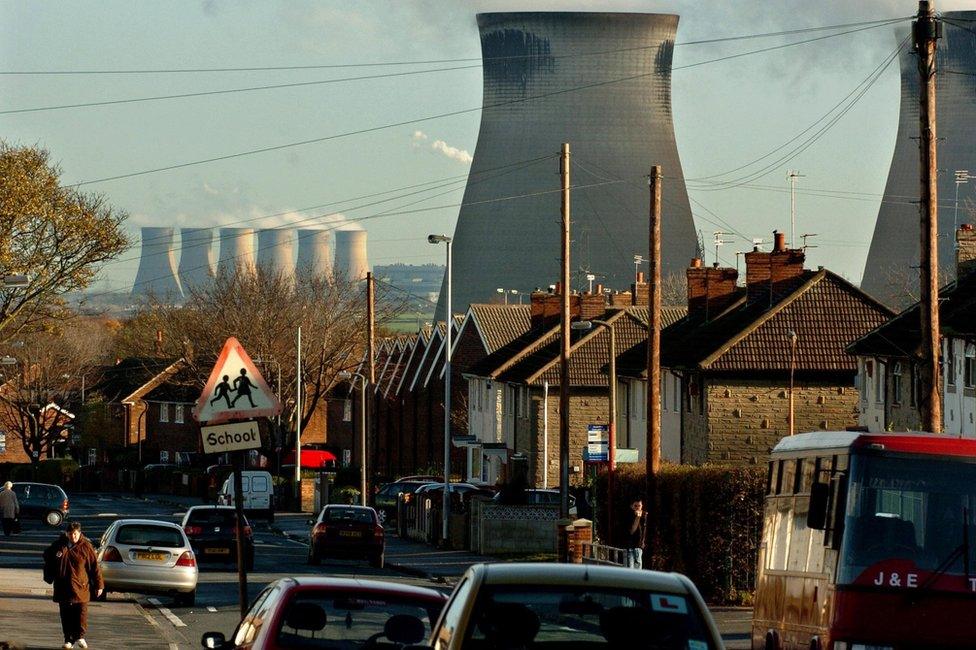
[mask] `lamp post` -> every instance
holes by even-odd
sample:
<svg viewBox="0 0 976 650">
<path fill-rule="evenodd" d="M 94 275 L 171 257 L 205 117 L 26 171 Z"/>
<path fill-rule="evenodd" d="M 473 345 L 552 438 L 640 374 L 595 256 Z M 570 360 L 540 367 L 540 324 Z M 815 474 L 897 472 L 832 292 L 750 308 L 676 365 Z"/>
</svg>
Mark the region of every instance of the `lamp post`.
<svg viewBox="0 0 976 650">
<path fill-rule="evenodd" d="M 796 361 L 797 335 L 795 331 L 790 330 L 788 334 L 790 341 L 790 363 L 789 386 L 789 414 L 788 418 L 789 434 L 792 437 L 795 433 L 794 396 L 794 378 Z"/>
<path fill-rule="evenodd" d="M 446 235 L 438 235 L 432 234 L 427 237 L 430 244 L 446 243 L 446 273 L 445 350 L 444 373 L 445 378 L 444 419 L 444 476 L 442 536 L 444 542 L 448 543 L 450 506 L 450 455 L 451 433 L 450 428 L 451 406 L 451 332 L 453 321 L 451 298 L 452 286 L 452 238 Z"/>
<path fill-rule="evenodd" d="M 347 371 L 339 371 L 338 378 L 345 380 L 350 380 L 355 389 L 355 378 L 361 379 L 362 383 L 360 418 L 360 454 L 361 458 L 360 469 L 360 488 L 361 496 L 360 501 L 363 506 L 367 506 L 367 467 L 366 444 L 366 400 L 367 380 L 365 376 L 359 373 Z"/>
<path fill-rule="evenodd" d="M 609 335 L 608 347 L 609 357 L 608 371 L 609 377 L 608 452 L 607 502 L 607 526 L 608 536 L 612 536 L 613 526 L 613 506 L 614 476 L 616 468 L 616 436 L 617 402 L 616 344 L 615 328 L 612 323 L 602 320 L 595 320 L 588 321 L 578 321 L 571 324 L 571 329 L 586 330 L 592 329 L 594 325 L 607 328 Z"/>
</svg>

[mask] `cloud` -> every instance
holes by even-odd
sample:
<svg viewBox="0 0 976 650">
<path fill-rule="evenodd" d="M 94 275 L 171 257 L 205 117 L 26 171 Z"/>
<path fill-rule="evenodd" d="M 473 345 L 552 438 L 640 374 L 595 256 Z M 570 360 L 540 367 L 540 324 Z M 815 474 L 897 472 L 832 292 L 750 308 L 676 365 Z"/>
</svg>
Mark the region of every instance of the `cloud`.
<svg viewBox="0 0 976 650">
<path fill-rule="evenodd" d="M 473 157 L 468 151 L 449 145 L 444 140 L 438 139 L 432 142 L 429 146 L 430 149 L 446 157 L 466 165 L 471 164 Z M 429 135 L 419 130 L 415 130 L 411 137 L 411 143 L 414 148 L 420 148 L 431 139 Z"/>
</svg>

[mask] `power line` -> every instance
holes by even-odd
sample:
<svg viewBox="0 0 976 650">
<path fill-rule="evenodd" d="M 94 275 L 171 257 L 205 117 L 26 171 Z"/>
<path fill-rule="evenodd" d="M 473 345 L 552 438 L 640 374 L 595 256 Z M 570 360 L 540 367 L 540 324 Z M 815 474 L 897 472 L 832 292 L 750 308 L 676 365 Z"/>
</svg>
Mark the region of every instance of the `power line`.
<svg viewBox="0 0 976 650">
<path fill-rule="evenodd" d="M 470 62 L 490 62 L 510 60 L 535 59 L 540 57 L 556 59 L 560 58 L 593 56 L 630 51 L 652 49 L 660 46 L 657 44 L 653 45 L 551 56 L 536 54 L 506 56 L 502 57 L 468 57 L 464 58 L 330 64 L 234 67 L 133 69 L 25 70 L 0 71 L 0 75 L 16 76 L 97 75 L 180 74 L 311 70 L 353 68 L 444 64 Z M 892 18 L 796 29 L 713 38 L 675 43 L 675 47 L 710 44 L 773 37 L 870 25 L 879 26 L 914 18 L 912 16 Z"/>
<path fill-rule="evenodd" d="M 128 178 L 242 157 L 300 146 L 312 144 L 404 126 L 517 104 L 540 99 L 657 75 L 657 70 L 626 77 L 590 83 L 579 86 L 561 89 L 530 96 L 497 102 L 487 105 L 448 112 L 315 138 L 260 148 L 150 169 L 80 182 L 69 186 L 74 187 Z M 794 46 L 879 27 L 895 21 L 889 21 L 863 28 L 791 43 L 773 48 L 767 48 L 683 66 L 682 69 L 723 61 L 751 54 Z"/>
</svg>

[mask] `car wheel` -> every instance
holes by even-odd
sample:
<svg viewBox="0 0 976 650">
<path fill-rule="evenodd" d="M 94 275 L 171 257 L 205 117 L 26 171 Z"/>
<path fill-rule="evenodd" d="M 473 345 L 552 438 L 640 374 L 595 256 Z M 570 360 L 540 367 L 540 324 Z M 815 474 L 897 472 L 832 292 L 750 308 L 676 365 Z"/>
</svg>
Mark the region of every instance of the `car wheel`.
<svg viewBox="0 0 976 650">
<path fill-rule="evenodd" d="M 384 568 L 384 553 L 380 553 L 369 558 L 369 562 L 371 567 L 380 569 Z"/>
<path fill-rule="evenodd" d="M 63 514 L 58 511 L 49 511 L 45 517 L 45 522 L 49 525 L 55 527 L 60 526 L 64 518 Z"/>
<path fill-rule="evenodd" d="M 195 590 L 188 593 L 182 593 L 176 594 L 175 599 L 175 604 L 179 606 L 185 606 L 187 607 L 195 605 L 195 598 L 196 592 Z"/>
<path fill-rule="evenodd" d="M 310 548 L 307 560 L 309 565 L 317 566 L 321 563 L 321 559 L 319 555 L 310 547 Z"/>
</svg>

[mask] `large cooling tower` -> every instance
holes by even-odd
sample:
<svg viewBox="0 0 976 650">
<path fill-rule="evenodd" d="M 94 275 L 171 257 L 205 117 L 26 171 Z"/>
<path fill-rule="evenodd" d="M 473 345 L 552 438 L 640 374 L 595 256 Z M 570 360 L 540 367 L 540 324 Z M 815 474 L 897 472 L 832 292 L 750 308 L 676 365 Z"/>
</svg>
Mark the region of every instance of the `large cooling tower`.
<svg viewBox="0 0 976 650">
<path fill-rule="evenodd" d="M 254 230 L 249 228 L 220 228 L 220 252 L 218 264 L 218 273 L 232 274 L 239 270 L 249 273 L 255 272 L 254 243 Z"/>
<path fill-rule="evenodd" d="M 296 268 L 296 272 L 301 275 L 322 276 L 327 276 L 331 274 L 332 266 L 330 240 L 331 232 L 327 230 L 319 230 L 303 229 L 297 231 L 298 245 L 298 258 Z"/>
<path fill-rule="evenodd" d="M 141 232 L 141 257 L 133 288 L 133 295 L 140 296 L 151 294 L 159 298 L 178 300 L 182 298 L 181 286 L 177 276 L 174 249 L 174 227 L 142 227 Z"/>
<path fill-rule="evenodd" d="M 294 229 L 275 228 L 258 230 L 258 248 L 257 259 L 258 265 L 264 272 L 282 275 L 286 279 L 294 280 L 295 263 L 293 246 L 294 234 Z"/>
<path fill-rule="evenodd" d="M 919 241 L 920 216 L 918 202 L 920 194 L 918 137 L 919 133 L 919 75 L 916 56 L 908 45 L 901 51 L 901 94 L 900 117 L 894 153 L 867 260 L 861 286 L 868 293 L 892 306 L 903 307 L 918 291 Z M 976 175 L 976 29 L 976 11 L 943 13 L 943 36 L 937 43 L 937 96 L 939 265 L 942 270 L 953 273 L 955 223 L 955 172 L 960 169 Z M 971 221 L 966 206 L 976 199 L 976 184 L 971 181 L 959 187 L 959 223 Z M 905 27 L 895 31 L 899 42 L 909 34 Z M 952 277 L 941 278 L 943 283 Z"/>
<path fill-rule="evenodd" d="M 587 268 L 610 286 L 624 286 L 632 283 L 634 254 L 648 255 L 648 190 L 645 183 L 632 182 L 658 163 L 663 169 L 663 272 L 680 272 L 696 251 L 696 235 L 673 131 L 671 104 L 671 63 L 678 18 L 675 14 L 528 12 L 479 14 L 484 83 L 482 116 L 478 141 L 454 236 L 454 306 L 462 310 L 471 302 L 486 302 L 500 288 L 527 290 L 559 280 L 560 225 L 559 166 L 557 155 L 563 142 L 570 142 L 572 185 L 599 185 L 572 191 L 572 269 Z M 443 319 L 442 304 L 436 318 Z"/>
<path fill-rule="evenodd" d="M 211 283 L 215 275 L 213 245 L 214 233 L 212 228 L 181 228 L 181 252 L 178 270 L 180 282 L 185 292 L 188 296 L 192 288 L 204 287 Z"/>
<path fill-rule="evenodd" d="M 337 274 L 341 274 L 346 280 L 359 280 L 364 279 L 369 269 L 367 258 L 367 233 L 363 230 L 337 230 L 336 234 L 335 262 L 334 267 Z"/>
</svg>

